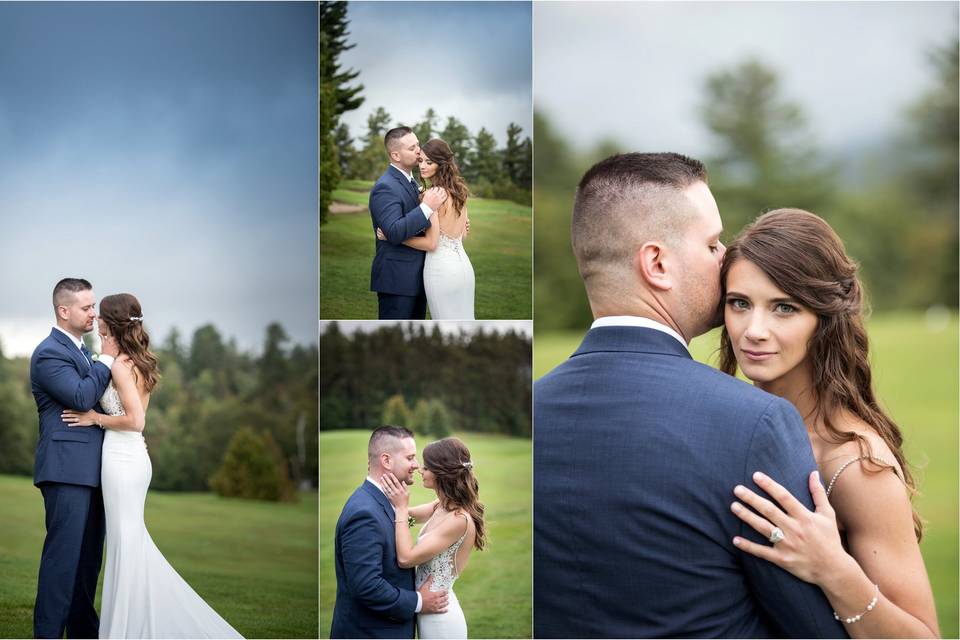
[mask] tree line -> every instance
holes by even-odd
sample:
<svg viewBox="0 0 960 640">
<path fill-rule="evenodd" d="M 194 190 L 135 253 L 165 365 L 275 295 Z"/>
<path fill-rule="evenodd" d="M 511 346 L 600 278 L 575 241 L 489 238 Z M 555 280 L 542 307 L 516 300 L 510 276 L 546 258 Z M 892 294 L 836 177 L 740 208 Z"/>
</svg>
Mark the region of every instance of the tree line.
<svg viewBox="0 0 960 640">
<path fill-rule="evenodd" d="M 212 324 L 198 327 L 187 344 L 175 328 L 154 352 L 159 360 L 161 380 L 151 397 L 144 434 L 153 467 L 152 489 L 179 491 L 204 491 L 212 489 L 223 495 L 279 500 L 292 498 L 297 488 L 316 487 L 318 475 L 317 411 L 318 357 L 317 346 L 290 345 L 290 338 L 279 323 L 267 326 L 261 355 L 240 352 L 234 339 L 226 340 Z M 32 475 L 38 431 L 38 417 L 29 382 L 29 358 L 6 358 L 0 349 L 0 442 L 0 473 Z"/>
<path fill-rule="evenodd" d="M 444 334 L 435 323 L 430 331 L 421 323 L 384 325 L 371 332 L 344 333 L 336 322 L 329 322 L 320 335 L 320 380 L 321 430 L 340 429 L 372 429 L 388 420 L 410 419 L 412 423 L 404 425 L 424 433 L 440 434 L 450 431 L 471 431 L 531 437 L 531 342 L 529 337 L 511 330 L 503 333 L 481 330 L 475 333 Z"/>
<path fill-rule="evenodd" d="M 699 158 L 706 164 L 711 187 L 723 217 L 725 243 L 762 212 L 781 207 L 797 207 L 810 210 L 828 221 L 844 241 L 849 254 L 861 264 L 861 274 L 873 309 L 922 308 L 940 304 L 954 309 L 958 303 L 958 174 L 958 121 L 960 117 L 958 75 L 959 44 L 955 39 L 929 51 L 929 60 L 937 79 L 936 86 L 916 98 L 903 116 L 899 127 L 875 148 L 843 158 L 828 155 L 819 147 L 801 106 L 785 96 L 776 70 L 752 58 L 714 73 L 705 80 L 699 115 L 715 142 L 714 151 Z M 533 123 L 536 131 L 535 320 L 536 329 L 583 329 L 593 319 L 585 295 L 569 295 L 584 291 L 570 247 L 569 229 L 575 187 L 588 166 L 614 153 L 631 151 L 612 141 L 602 141 L 584 154 L 573 150 L 544 113 L 537 112 Z"/>
</svg>

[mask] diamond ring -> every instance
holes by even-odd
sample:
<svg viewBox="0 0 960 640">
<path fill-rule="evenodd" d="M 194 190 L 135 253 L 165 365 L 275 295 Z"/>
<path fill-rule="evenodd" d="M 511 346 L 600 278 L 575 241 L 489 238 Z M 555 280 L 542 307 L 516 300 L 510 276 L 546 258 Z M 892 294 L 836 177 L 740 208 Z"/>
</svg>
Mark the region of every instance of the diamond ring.
<svg viewBox="0 0 960 640">
<path fill-rule="evenodd" d="M 783 540 L 785 536 L 782 530 L 778 527 L 774 527 L 768 539 L 770 543 L 774 545 L 779 542 Z"/>
</svg>

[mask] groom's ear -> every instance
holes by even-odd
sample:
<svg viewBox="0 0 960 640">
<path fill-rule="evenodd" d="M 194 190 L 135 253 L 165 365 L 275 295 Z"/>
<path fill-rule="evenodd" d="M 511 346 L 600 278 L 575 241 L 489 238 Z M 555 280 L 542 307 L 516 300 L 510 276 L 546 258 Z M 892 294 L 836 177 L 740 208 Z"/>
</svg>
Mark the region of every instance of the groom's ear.
<svg viewBox="0 0 960 640">
<path fill-rule="evenodd" d="M 666 267 L 666 250 L 664 246 L 655 242 L 647 242 L 640 247 L 634 255 L 633 266 L 635 274 L 649 287 L 658 290 L 664 291 L 672 289 L 673 283 Z"/>
</svg>

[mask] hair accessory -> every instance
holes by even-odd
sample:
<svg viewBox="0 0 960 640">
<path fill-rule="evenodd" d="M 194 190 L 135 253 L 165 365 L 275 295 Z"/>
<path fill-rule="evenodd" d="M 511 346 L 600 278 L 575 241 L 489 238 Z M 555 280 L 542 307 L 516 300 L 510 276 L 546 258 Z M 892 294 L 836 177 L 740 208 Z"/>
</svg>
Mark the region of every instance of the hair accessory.
<svg viewBox="0 0 960 640">
<path fill-rule="evenodd" d="M 472 461 L 466 461 L 461 463 L 464 468 L 468 469 L 472 469 L 473 465 Z"/>
<path fill-rule="evenodd" d="M 132 322 L 138 321 L 141 322 L 143 321 L 143 316 L 132 316 L 128 319 Z"/>
</svg>

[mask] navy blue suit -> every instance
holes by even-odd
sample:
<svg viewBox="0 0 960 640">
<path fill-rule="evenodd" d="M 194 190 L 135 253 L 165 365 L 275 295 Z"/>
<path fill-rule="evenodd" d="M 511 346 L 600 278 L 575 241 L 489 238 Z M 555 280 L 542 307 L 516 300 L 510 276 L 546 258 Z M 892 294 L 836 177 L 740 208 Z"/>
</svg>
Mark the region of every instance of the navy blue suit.
<svg viewBox="0 0 960 640">
<path fill-rule="evenodd" d="M 764 561 L 737 550 L 731 542 L 735 534 L 769 544 L 732 514 L 733 488 L 740 483 L 764 495 L 751 480 L 753 471 L 764 471 L 812 509 L 807 477 L 816 467 L 804 426 L 792 404 L 693 360 L 680 342 L 662 331 L 637 327 L 603 327 L 591 329 L 574 355 L 534 384 L 534 637 L 741 637 L 846 637 L 821 590 Z"/>
<path fill-rule="evenodd" d="M 394 510 L 384 494 L 366 480 L 347 500 L 336 526 L 335 551 L 335 566 L 337 582 L 336 600 L 330 634 L 330 638 L 414 638 L 415 614 L 418 598 L 415 588 L 415 569 L 401 569 L 398 564 L 395 541 Z"/>
<path fill-rule="evenodd" d="M 374 185 L 369 197 L 369 205 L 374 231 L 378 226 L 387 237 L 387 241 L 376 240 L 376 252 L 371 271 L 371 290 L 378 292 L 379 319 L 425 319 L 426 299 L 423 283 L 423 268 L 426 252 L 403 245 L 403 241 L 422 233 L 431 225 L 420 207 L 417 186 L 395 167 L 390 166 Z"/>
<path fill-rule="evenodd" d="M 99 622 L 94 603 L 102 555 L 105 528 L 102 495 L 100 489 L 100 472 L 103 431 L 97 427 L 69 427 L 61 420 L 61 412 L 66 408 L 82 411 L 99 408 L 99 401 L 110 380 L 110 369 L 105 364 L 93 361 L 88 351 L 81 352 L 65 334 L 55 329 L 33 352 L 30 367 L 31 384 L 39 415 L 39 438 L 35 456 L 34 482 L 43 494 L 46 516 L 46 535 L 41 558 L 34 614 L 34 636 L 41 638 L 62 638 L 65 629 L 70 638 L 97 638 Z"/>
</svg>

